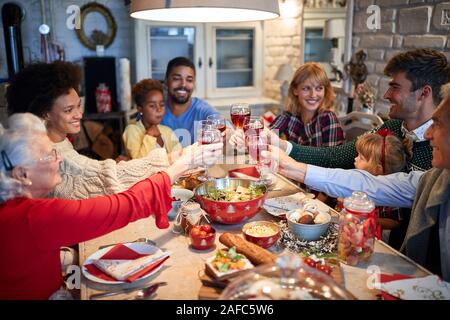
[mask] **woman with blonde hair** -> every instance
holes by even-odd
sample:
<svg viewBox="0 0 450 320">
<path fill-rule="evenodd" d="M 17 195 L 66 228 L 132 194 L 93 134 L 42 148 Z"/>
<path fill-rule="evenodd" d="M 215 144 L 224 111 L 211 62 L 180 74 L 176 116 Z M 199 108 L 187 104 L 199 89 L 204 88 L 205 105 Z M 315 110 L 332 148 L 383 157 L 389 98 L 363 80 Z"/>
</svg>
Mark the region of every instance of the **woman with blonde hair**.
<svg viewBox="0 0 450 320">
<path fill-rule="evenodd" d="M 332 110 L 335 99 L 335 93 L 324 69 L 319 63 L 309 62 L 304 64 L 297 69 L 289 86 L 288 97 L 284 112 L 275 119 L 270 126 L 270 130 L 278 130 L 278 135 L 288 140 L 301 145 L 321 147 L 341 145 L 344 141 L 344 134 L 337 117 Z"/>
</svg>

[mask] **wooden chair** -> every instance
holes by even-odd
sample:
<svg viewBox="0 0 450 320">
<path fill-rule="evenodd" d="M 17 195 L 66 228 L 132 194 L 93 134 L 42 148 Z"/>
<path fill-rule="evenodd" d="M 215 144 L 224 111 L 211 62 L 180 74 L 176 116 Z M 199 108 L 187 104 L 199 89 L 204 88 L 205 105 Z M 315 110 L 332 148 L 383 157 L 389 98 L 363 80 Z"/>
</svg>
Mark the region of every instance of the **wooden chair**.
<svg viewBox="0 0 450 320">
<path fill-rule="evenodd" d="M 347 141 L 351 141 L 360 135 L 375 128 L 383 123 L 383 121 L 378 115 L 366 113 L 364 112 L 354 111 L 339 118 L 342 128 L 344 131 Z"/>
</svg>

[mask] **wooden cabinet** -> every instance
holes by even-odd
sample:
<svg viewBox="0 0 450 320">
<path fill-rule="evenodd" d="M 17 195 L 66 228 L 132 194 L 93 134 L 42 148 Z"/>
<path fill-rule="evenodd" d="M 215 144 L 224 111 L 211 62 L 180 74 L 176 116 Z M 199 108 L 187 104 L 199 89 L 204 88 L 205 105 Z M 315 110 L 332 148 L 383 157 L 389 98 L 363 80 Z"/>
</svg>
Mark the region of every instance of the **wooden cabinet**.
<svg viewBox="0 0 450 320">
<path fill-rule="evenodd" d="M 135 20 L 136 66 L 137 81 L 145 78 L 164 79 L 167 62 L 177 56 L 185 56 L 191 59 L 196 65 L 197 79 L 195 95 L 202 98 L 222 98 L 231 96 L 242 97 L 253 97 L 262 95 L 263 81 L 263 69 L 262 22 L 254 22 L 213 24 L 205 23 L 170 23 Z"/>
</svg>

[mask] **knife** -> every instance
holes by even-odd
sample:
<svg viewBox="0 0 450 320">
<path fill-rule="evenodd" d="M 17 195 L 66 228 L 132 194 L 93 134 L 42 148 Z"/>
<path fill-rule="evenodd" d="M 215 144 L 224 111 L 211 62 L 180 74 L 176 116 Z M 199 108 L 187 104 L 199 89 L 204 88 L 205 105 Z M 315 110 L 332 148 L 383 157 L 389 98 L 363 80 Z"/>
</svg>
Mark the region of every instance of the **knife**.
<svg viewBox="0 0 450 320">
<path fill-rule="evenodd" d="M 125 294 L 131 293 L 135 291 L 141 291 L 139 290 L 146 291 L 154 291 L 161 286 L 163 286 L 167 285 L 167 282 L 158 282 L 147 286 L 125 289 L 120 290 L 111 292 L 95 294 L 92 295 L 88 298 L 92 300 L 116 295 Z"/>
</svg>

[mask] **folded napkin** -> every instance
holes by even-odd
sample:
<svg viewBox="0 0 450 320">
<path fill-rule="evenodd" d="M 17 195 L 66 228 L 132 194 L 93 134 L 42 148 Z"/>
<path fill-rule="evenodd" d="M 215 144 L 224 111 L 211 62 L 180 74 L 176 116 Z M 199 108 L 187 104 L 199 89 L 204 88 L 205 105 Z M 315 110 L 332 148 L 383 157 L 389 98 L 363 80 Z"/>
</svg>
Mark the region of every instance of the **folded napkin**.
<svg viewBox="0 0 450 320">
<path fill-rule="evenodd" d="M 441 280 L 438 276 L 434 275 L 418 278 L 412 278 L 407 276 L 397 275 L 393 275 L 392 279 L 400 279 L 389 281 L 389 276 L 381 275 L 381 291 L 388 294 L 393 298 L 386 296 L 387 300 L 397 299 L 410 300 L 450 300 L 450 284 Z"/>
<path fill-rule="evenodd" d="M 267 207 L 268 205 L 269 209 L 276 208 L 281 210 L 288 211 L 293 210 L 299 208 L 302 204 L 302 200 L 308 197 L 307 196 L 304 192 L 299 192 L 288 196 L 277 197 L 265 200 L 264 207 L 267 211 L 266 205 Z"/>
<path fill-rule="evenodd" d="M 241 178 L 248 179 L 257 180 L 261 177 L 256 167 L 252 166 L 250 167 L 241 168 L 230 170 L 229 169 L 228 176 L 234 178 Z"/>
<path fill-rule="evenodd" d="M 156 251 L 154 254 L 141 254 L 133 250 L 122 244 L 116 245 L 99 259 L 97 260 L 93 260 L 93 263 L 85 266 L 89 273 L 101 279 L 109 281 L 121 281 L 132 282 L 151 272 L 157 268 L 166 260 L 171 256 L 169 252 Z"/>
</svg>

